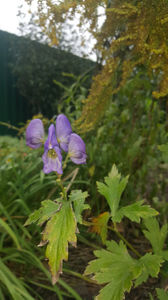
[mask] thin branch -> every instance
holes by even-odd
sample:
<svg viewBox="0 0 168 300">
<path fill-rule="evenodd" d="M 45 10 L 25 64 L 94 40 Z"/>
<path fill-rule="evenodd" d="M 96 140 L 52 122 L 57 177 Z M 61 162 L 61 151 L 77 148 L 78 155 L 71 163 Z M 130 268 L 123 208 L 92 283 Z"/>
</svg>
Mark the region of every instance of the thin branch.
<svg viewBox="0 0 168 300">
<path fill-rule="evenodd" d="M 71 275 L 79 278 L 87 282 L 94 284 L 99 285 L 97 282 L 91 279 L 90 279 L 87 277 L 77 272 L 73 271 L 63 268 L 63 272 L 68 274 L 72 274 Z"/>
<path fill-rule="evenodd" d="M 12 125 L 5 122 L 0 121 L 0 125 L 2 125 L 8 127 L 10 129 L 12 129 L 17 131 L 21 130 L 17 127 Z"/>
<path fill-rule="evenodd" d="M 74 171 L 73 177 L 72 178 L 69 184 L 66 189 L 66 192 L 68 192 L 68 191 L 73 183 L 73 182 L 75 179 L 78 173 L 79 169 L 80 168 L 76 168 Z"/>
</svg>

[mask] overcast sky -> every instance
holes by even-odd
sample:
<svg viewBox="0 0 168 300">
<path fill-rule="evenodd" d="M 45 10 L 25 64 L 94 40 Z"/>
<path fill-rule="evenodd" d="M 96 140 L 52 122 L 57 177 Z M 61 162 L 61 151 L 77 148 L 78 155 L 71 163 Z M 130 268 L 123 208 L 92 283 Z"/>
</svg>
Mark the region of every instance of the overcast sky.
<svg viewBox="0 0 168 300">
<path fill-rule="evenodd" d="M 0 30 L 2 30 L 19 35 L 20 35 L 19 28 L 19 22 L 21 19 L 17 16 L 20 4 L 21 5 L 23 6 L 21 10 L 25 15 L 24 22 L 28 22 L 30 17 L 28 13 L 28 9 L 29 9 L 28 5 L 26 4 L 24 0 L 0 0 Z M 91 39 L 87 44 L 88 50 L 91 49 L 93 44 L 94 44 L 94 40 Z M 89 55 L 90 58 L 95 60 L 95 54 L 91 55 Z M 86 39 L 89 38 L 90 40 L 90 35 L 85 32 Z M 34 1 L 33 10 L 36 8 L 36 1 Z M 102 22 L 102 20 L 100 20 L 100 25 Z"/>
<path fill-rule="evenodd" d="M 24 1 L 22 0 L 0 0 L 0 30 L 2 30 L 17 34 L 19 34 L 18 25 L 19 27 L 19 19 L 17 16 L 18 10 L 18 6 L 24 3 Z M 24 5 L 25 9 L 26 12 L 26 5 Z"/>
</svg>

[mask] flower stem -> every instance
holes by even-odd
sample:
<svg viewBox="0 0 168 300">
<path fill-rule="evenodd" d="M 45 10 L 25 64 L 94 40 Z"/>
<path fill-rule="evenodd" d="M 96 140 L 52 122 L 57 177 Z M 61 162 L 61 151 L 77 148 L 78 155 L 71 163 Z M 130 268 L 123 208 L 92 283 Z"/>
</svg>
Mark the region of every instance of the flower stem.
<svg viewBox="0 0 168 300">
<path fill-rule="evenodd" d="M 124 241 L 124 243 L 133 251 L 131 252 L 135 253 L 140 259 L 141 255 L 128 241 L 127 241 L 122 234 L 121 235 L 117 228 L 116 223 L 114 223 L 114 227 L 110 226 L 107 226 L 108 229 L 116 233 L 116 234 L 120 239 Z M 87 226 L 94 226 L 95 224 L 90 222 L 84 221 L 83 220 L 83 224 Z"/>
<path fill-rule="evenodd" d="M 89 241 L 84 237 L 82 235 L 78 234 L 78 240 L 82 243 L 88 246 L 93 248 L 94 249 L 99 250 L 103 248 L 98 245 L 94 243 Z"/>
<path fill-rule="evenodd" d="M 77 272 L 73 271 L 63 268 L 63 272 L 68 274 L 72 274 L 71 275 L 79 278 L 87 282 L 94 284 L 99 285 L 97 282 L 91 279 L 90 279 L 87 277 Z"/>
<path fill-rule="evenodd" d="M 132 251 L 134 253 L 140 258 L 141 258 L 141 254 L 130 244 L 118 230 L 115 221 L 114 224 L 114 228 L 110 226 L 108 226 L 109 229 L 115 232 L 118 237 L 125 242 L 125 243 Z"/>
<path fill-rule="evenodd" d="M 58 178 L 56 180 L 61 188 L 64 200 L 67 200 L 67 194 L 66 189 L 63 185 L 61 178 L 61 175 L 58 175 Z"/>
<path fill-rule="evenodd" d="M 67 162 L 69 158 L 69 154 L 67 154 L 64 161 L 63 166 L 63 170 L 66 168 Z"/>
</svg>

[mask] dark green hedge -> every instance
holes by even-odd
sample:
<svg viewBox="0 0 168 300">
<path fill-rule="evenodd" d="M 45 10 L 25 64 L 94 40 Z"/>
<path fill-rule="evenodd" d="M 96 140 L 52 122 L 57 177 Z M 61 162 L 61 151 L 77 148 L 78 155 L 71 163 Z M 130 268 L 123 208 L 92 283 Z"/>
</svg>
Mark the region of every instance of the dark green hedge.
<svg viewBox="0 0 168 300">
<path fill-rule="evenodd" d="M 90 69 L 90 79 L 93 74 L 96 64 L 88 59 L 84 59 L 70 53 L 33 41 L 27 38 L 20 37 L 0 31 L 0 40 L 4 41 L 8 40 L 10 44 L 10 49 L 8 49 L 10 56 L 9 62 L 13 76 L 16 78 L 16 84 L 20 93 L 28 103 L 31 114 L 42 113 L 46 116 L 50 117 L 57 112 L 57 105 L 63 94 L 63 89 L 53 83 L 54 79 L 69 87 L 73 82 L 72 78 L 63 76 L 62 73 L 71 73 L 78 76 Z M 90 83 L 89 79 L 85 84 L 89 87 Z"/>
<path fill-rule="evenodd" d="M 10 39 L 11 35 L 5 32 L 0 31 L 0 121 L 10 123 L 13 125 L 18 125 L 18 123 L 23 122 L 30 117 L 28 106 L 28 102 L 22 97 L 16 85 L 17 78 L 12 74 L 9 66 L 9 62 L 11 62 L 11 59 L 9 51 L 10 47 Z M 0 125 L 0 135 L 9 134 L 13 134 L 16 133 L 12 130 L 10 130 L 6 127 Z"/>
<path fill-rule="evenodd" d="M 62 73 L 71 73 L 77 76 L 89 71 L 89 76 L 85 84 L 88 88 L 90 86 L 92 76 L 96 68 L 96 64 L 88 59 L 84 59 L 72 54 L 31 40 L 27 38 L 21 37 L 2 31 L 0 31 L 0 113 L 0 120 L 16 125 L 20 122 L 24 122 L 28 118 L 35 114 L 40 113 L 49 118 L 57 113 L 57 107 L 59 100 L 63 97 L 64 90 L 53 82 L 54 79 L 61 82 L 64 85 L 68 87 L 73 83 L 73 78 L 64 76 Z M 0 126 L 0 134 L 10 133 L 8 130 Z"/>
</svg>

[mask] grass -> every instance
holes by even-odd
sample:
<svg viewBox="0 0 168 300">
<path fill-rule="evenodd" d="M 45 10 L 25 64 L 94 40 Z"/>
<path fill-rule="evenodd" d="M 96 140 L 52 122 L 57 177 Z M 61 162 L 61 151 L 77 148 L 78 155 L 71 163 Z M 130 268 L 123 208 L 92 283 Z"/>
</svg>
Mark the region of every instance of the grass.
<svg viewBox="0 0 168 300">
<path fill-rule="evenodd" d="M 58 285 L 52 286 L 50 273 L 44 263 L 44 248 L 37 248 L 37 244 L 40 239 L 40 234 L 39 229 L 35 226 L 29 227 L 29 231 L 24 225 L 27 217 L 33 210 L 39 207 L 41 201 L 47 198 L 53 188 L 58 193 L 56 185 L 56 175 L 45 176 L 41 171 L 42 167 L 41 156 L 41 150 L 33 151 L 25 146 L 25 142 L 16 138 L 6 137 L 0 137 L 0 158 L 1 162 L 0 167 L 0 197 L 1 201 L 0 206 L 0 292 L 0 299 L 29 300 L 35 299 L 44 300 L 38 291 L 43 290 L 51 291 L 61 300 L 65 297 L 81 300 L 81 297 L 67 283 L 60 279 Z"/>
</svg>

